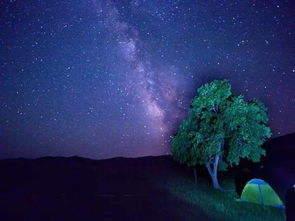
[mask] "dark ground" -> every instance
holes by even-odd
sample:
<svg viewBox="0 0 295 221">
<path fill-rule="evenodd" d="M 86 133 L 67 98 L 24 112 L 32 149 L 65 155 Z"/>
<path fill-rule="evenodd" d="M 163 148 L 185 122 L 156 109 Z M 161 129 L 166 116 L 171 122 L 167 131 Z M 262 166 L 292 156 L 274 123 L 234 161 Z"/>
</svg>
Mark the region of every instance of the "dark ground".
<svg viewBox="0 0 295 221">
<path fill-rule="evenodd" d="M 0 221 L 45 221 L 106 220 L 125 220 L 129 221 L 136 220 L 212 220 L 209 213 L 168 192 L 167 185 L 175 185 L 168 180 L 182 179 L 193 182 L 193 175 L 192 170 L 178 164 L 166 155 L 161 157 L 150 157 L 130 159 L 126 158 L 117 158 L 105 160 L 93 160 L 76 157 L 48 157 L 36 159 L 22 159 L 0 160 Z M 294 199 L 294 189 L 290 189 L 295 184 L 294 147 L 294 133 L 281 138 L 277 138 L 266 144 L 267 156 L 258 164 L 242 164 L 240 168 L 228 172 L 235 175 L 237 193 L 241 191 L 247 181 L 252 178 L 262 178 L 271 184 L 288 206 L 286 210 L 288 220 L 293 220 L 294 214 L 291 210 Z M 207 173 L 203 168 L 198 168 L 198 176 L 205 178 L 208 188 L 212 187 Z M 157 185 L 156 181 L 161 179 L 167 180 L 165 186 Z M 285 201 L 287 191 L 289 191 L 289 198 Z"/>
<path fill-rule="evenodd" d="M 169 194 L 169 193 L 150 182 L 149 177 L 166 176 L 174 176 L 178 173 L 186 173 L 185 169 L 180 169 L 178 165 L 167 157 L 152 157 L 133 159 L 118 158 L 98 161 L 75 157 L 69 158 L 53 158 L 49 157 L 32 160 L 19 159 L 15 160 L 4 160 L 0 161 L 0 172 L 1 176 L 0 189 L 0 220 L 19 221 L 40 220 L 44 221 L 49 220 L 129 220 L 182 220 L 182 213 L 195 213 L 197 220 L 206 220 L 210 219 L 201 211 L 198 211 L 190 206 Z"/>
</svg>

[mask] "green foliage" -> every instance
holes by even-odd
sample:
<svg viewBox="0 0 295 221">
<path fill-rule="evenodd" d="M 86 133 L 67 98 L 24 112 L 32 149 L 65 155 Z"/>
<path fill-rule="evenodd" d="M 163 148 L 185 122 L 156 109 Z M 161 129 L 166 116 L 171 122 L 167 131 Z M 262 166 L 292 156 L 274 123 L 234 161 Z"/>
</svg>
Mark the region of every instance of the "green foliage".
<svg viewBox="0 0 295 221">
<path fill-rule="evenodd" d="M 233 95 L 231 91 L 231 85 L 225 80 L 216 80 L 202 86 L 198 90 L 198 95 L 193 99 L 191 107 L 189 111 L 188 118 L 184 120 L 180 127 L 178 132 L 172 141 L 172 155 L 174 159 L 189 166 L 202 165 L 210 161 L 216 154 L 220 155 L 219 170 L 226 170 L 229 166 L 238 165 L 241 158 L 246 158 L 254 162 L 259 162 L 261 155 L 265 155 L 265 151 L 261 147 L 265 140 L 271 136 L 270 128 L 266 125 L 268 121 L 267 113 L 267 109 L 259 100 L 245 101 L 242 96 Z"/>
</svg>

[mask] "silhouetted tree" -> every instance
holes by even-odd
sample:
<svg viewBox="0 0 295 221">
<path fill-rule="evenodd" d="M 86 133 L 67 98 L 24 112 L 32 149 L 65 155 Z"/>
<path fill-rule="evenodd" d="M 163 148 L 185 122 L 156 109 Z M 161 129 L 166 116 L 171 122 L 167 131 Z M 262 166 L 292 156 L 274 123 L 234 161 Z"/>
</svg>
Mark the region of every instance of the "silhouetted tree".
<svg viewBox="0 0 295 221">
<path fill-rule="evenodd" d="M 259 162 L 261 155 L 265 155 L 265 150 L 260 147 L 271 134 L 270 128 L 266 125 L 268 121 L 267 113 L 267 109 L 262 103 L 255 99 L 251 101 L 245 101 L 242 96 L 233 95 L 231 91 L 231 85 L 225 80 L 216 80 L 202 86 L 198 90 L 198 95 L 193 99 L 191 107 L 189 110 L 188 118 L 183 121 L 178 132 L 172 141 L 172 157 L 179 162 L 190 166 L 205 165 L 212 180 L 215 189 L 221 189 L 218 180 L 217 174 L 218 170 L 227 170 L 228 166 L 238 165 L 241 158 L 246 158 L 254 162 Z"/>
</svg>

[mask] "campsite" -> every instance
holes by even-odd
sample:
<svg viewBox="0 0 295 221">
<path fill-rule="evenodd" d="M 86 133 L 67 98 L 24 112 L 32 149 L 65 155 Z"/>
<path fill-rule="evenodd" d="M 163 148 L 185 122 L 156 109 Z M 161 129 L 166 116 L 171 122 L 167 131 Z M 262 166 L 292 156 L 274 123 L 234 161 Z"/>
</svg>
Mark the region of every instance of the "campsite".
<svg viewBox="0 0 295 221">
<path fill-rule="evenodd" d="M 286 220 L 286 212 L 290 221 L 294 215 L 294 191 L 291 184 L 294 180 L 294 166 L 291 147 L 295 137 L 293 133 L 267 142 L 264 146 L 273 157 L 263 158 L 262 162 L 255 164 L 243 161 L 240 166 L 220 174 L 221 185 L 226 191 L 213 190 L 210 178 L 204 166 L 196 166 L 196 178 L 192 168 L 179 164 L 168 156 L 133 158 L 116 158 L 104 160 L 94 160 L 78 157 L 46 157 L 35 159 L 20 159 L 0 160 L 0 172 L 2 178 L 0 184 L 0 220 L 14 221 L 39 220 L 123 220 L 215 220 L 248 220 L 265 221 L 266 217 L 270 221 Z M 279 206 L 269 206 L 264 192 L 259 191 L 259 185 L 269 184 L 273 191 L 271 195 L 270 204 L 274 204 L 272 200 L 283 203 L 284 209 Z M 247 195 L 247 182 L 254 182 L 254 194 Z M 285 171 L 290 173 L 290 176 L 277 178 L 277 168 L 280 168 L 279 175 Z M 285 153 L 289 153 L 284 162 L 280 160 Z M 284 144 L 285 152 L 281 151 L 279 144 Z M 262 192 L 264 199 L 260 198 Z M 257 202 L 246 202 L 252 200 Z"/>
<path fill-rule="evenodd" d="M 250 203 L 237 202 L 238 195 L 234 192 L 221 192 L 213 189 L 210 184 L 210 180 L 205 171 L 202 167 L 198 168 L 198 177 L 197 184 L 195 183 L 192 170 L 179 165 L 167 156 L 162 157 L 151 157 L 132 159 L 117 158 L 106 160 L 93 160 L 76 157 L 67 158 L 57 157 L 49 157 L 32 160 L 19 159 L 15 160 L 0 160 L 0 170 L 3 179 L 0 185 L 0 220 L 20 221 L 24 220 L 84 220 L 189 220 L 259 220 L 264 221 L 266 217 L 273 217 L 267 220 L 284 220 L 284 211 L 278 208 L 258 205 Z M 221 183 L 224 188 L 235 189 L 233 178 L 225 175 Z"/>
</svg>

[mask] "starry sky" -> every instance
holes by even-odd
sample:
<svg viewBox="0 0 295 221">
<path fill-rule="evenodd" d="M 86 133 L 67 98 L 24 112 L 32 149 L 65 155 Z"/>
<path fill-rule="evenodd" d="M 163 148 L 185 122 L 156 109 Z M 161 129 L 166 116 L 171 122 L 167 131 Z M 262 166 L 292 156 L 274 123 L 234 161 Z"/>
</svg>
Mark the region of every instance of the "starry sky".
<svg viewBox="0 0 295 221">
<path fill-rule="evenodd" d="M 294 2 L 285 0 L 279 1 L 264 0 L 254 1 L 160 0 L 25 0 L 3 0 L 0 5 L 0 158 L 54 156 L 70 156 L 75 155 L 97 159 L 121 156 L 134 157 L 149 155 L 169 154 L 171 136 L 176 132 L 179 124 L 185 118 L 188 107 L 199 86 L 214 79 L 228 79 L 232 85 L 234 93 L 244 95 L 246 99 L 257 98 L 264 102 L 269 109 L 270 124 L 274 137 L 294 132 L 295 128 L 295 6 Z"/>
</svg>

